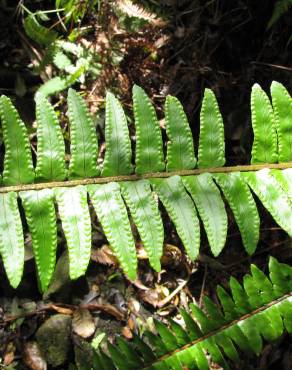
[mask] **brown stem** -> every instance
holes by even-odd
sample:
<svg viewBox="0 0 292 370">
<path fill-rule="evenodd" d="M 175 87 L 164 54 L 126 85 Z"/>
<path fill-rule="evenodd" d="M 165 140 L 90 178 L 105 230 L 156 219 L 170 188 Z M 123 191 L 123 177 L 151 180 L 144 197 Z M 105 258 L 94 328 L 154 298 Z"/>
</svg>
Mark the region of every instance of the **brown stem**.
<svg viewBox="0 0 292 370">
<path fill-rule="evenodd" d="M 10 191 L 15 191 L 15 192 L 31 190 L 39 190 L 47 188 L 64 187 L 69 187 L 81 185 L 102 184 L 117 181 L 119 182 L 124 181 L 134 181 L 142 179 L 159 178 L 167 178 L 175 175 L 188 176 L 197 175 L 208 172 L 209 173 L 223 173 L 240 172 L 257 171 L 265 168 L 272 169 L 283 169 L 292 168 L 292 163 L 280 163 L 278 164 L 267 164 L 245 165 L 225 167 L 207 168 L 188 170 L 182 170 L 170 172 L 146 173 L 148 174 L 139 175 L 135 174 L 122 176 L 102 177 L 91 178 L 54 182 L 48 182 L 29 184 L 25 184 L 13 186 L 0 187 L 0 193 L 6 193 Z"/>
<path fill-rule="evenodd" d="M 28 312 L 23 313 L 18 315 L 8 316 L 2 320 L 0 320 L 0 325 L 4 325 L 9 324 L 20 318 L 26 318 L 37 315 L 44 314 L 45 312 L 54 311 L 58 313 L 64 313 L 62 314 L 72 315 L 76 309 L 81 308 L 85 308 L 91 311 L 101 311 L 110 315 L 114 317 L 118 320 L 125 320 L 124 314 L 120 311 L 115 306 L 106 303 L 102 304 L 98 303 L 90 303 L 88 304 L 81 304 L 80 306 L 64 304 L 48 304 L 38 309 Z"/>
</svg>

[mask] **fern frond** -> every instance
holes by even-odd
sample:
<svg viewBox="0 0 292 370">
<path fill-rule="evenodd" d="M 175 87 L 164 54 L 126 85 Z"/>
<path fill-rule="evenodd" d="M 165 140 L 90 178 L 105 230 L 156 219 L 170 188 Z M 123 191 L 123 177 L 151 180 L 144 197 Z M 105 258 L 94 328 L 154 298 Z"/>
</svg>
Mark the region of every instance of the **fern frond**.
<svg viewBox="0 0 292 370">
<path fill-rule="evenodd" d="M 25 18 L 24 23 L 24 28 L 27 35 L 34 41 L 38 44 L 42 46 L 48 46 L 52 44 L 56 39 L 58 35 L 55 31 L 52 30 L 41 25 L 36 18 L 35 14 L 30 14 Z"/>
<path fill-rule="evenodd" d="M 116 6 L 124 13 L 128 16 L 131 17 L 139 18 L 145 20 L 151 24 L 155 26 L 161 26 L 165 25 L 165 21 L 157 17 L 157 15 L 134 3 L 130 0 L 119 0 L 116 2 Z"/>
<path fill-rule="evenodd" d="M 64 90 L 70 86 L 70 85 L 76 81 L 76 78 L 73 82 L 72 78 L 56 76 L 47 81 L 42 85 L 40 87 L 37 91 L 37 93 L 41 94 L 46 97 L 55 94 Z"/>
<path fill-rule="evenodd" d="M 68 56 L 62 51 L 57 49 L 53 56 L 53 62 L 56 67 L 61 70 L 65 70 L 65 71 L 71 68 L 74 68 L 74 66 Z"/>
<path fill-rule="evenodd" d="M 222 287 L 218 287 L 218 297 L 223 310 L 211 301 L 208 297 L 204 297 L 204 311 L 194 304 L 190 304 L 191 314 L 184 310 L 180 310 L 184 321 L 184 326 L 171 320 L 168 326 L 156 320 L 154 321 L 156 333 L 146 331 L 142 338 L 135 336 L 133 341 L 117 340 L 115 345 L 108 343 L 108 349 L 111 356 L 106 364 L 103 360 L 105 355 L 103 351 L 99 351 L 95 356 L 98 366 L 93 369 L 105 370 L 110 362 L 110 369 L 150 369 L 181 369 L 186 367 L 190 369 L 209 369 L 208 355 L 216 363 L 226 369 L 230 368 L 228 363 L 238 361 L 240 351 L 249 355 L 254 354 L 259 355 L 263 346 L 263 340 L 272 342 L 278 339 L 285 331 L 291 334 L 292 298 L 292 267 L 279 263 L 276 259 L 270 258 L 269 266 L 270 274 L 269 278 L 255 266 L 251 265 L 251 275 L 245 275 L 243 287 L 234 277 L 230 281 L 230 293 L 226 292 Z M 285 285 L 280 292 L 278 288 L 279 283 Z"/>
<path fill-rule="evenodd" d="M 18 195 L 22 199 L 29 228 L 31 233 L 41 289 L 45 290 L 49 283 L 55 259 L 55 230 L 56 216 L 53 203 L 57 203 L 69 251 L 70 277 L 77 278 L 85 272 L 89 261 L 91 241 L 91 225 L 88 204 L 88 193 L 111 246 L 129 278 L 134 279 L 136 275 L 137 259 L 134 240 L 131 231 L 129 215 L 136 225 L 152 267 L 159 272 L 163 241 L 163 227 L 156 200 L 160 200 L 174 224 L 188 256 L 194 261 L 198 256 L 200 244 L 199 216 L 205 229 L 212 253 L 216 256 L 223 250 L 227 236 L 227 218 L 224 201 L 229 204 L 234 214 L 247 253 L 251 255 L 255 251 L 259 237 L 259 217 L 253 194 L 257 196 L 283 230 L 292 236 L 292 167 L 290 163 L 269 164 L 265 163 L 250 166 L 220 167 L 225 163 L 223 122 L 215 96 L 210 90 L 206 90 L 202 104 L 199 152 L 199 169 L 195 169 L 194 145 L 186 117 L 181 104 L 174 97 L 167 97 L 165 106 L 167 135 L 170 141 L 167 146 L 167 157 L 164 159 L 162 135 L 153 105 L 142 88 L 134 86 L 133 93 L 136 134 L 136 163 L 132 165 L 131 160 L 133 156 L 126 116 L 120 103 L 113 94 L 108 93 L 106 98 L 105 153 L 101 177 L 97 177 L 98 142 L 94 126 L 82 98 L 73 90 L 69 91 L 68 102 L 71 136 L 69 172 L 66 168 L 64 140 L 60 126 L 53 108 L 41 94 L 37 99 L 37 163 L 34 171 L 26 130 L 10 100 L 4 96 L 0 98 L 0 116 L 2 121 L 5 150 L 3 178 L 4 186 L 0 187 L 0 191 L 5 207 L 0 208 L 0 234 L 2 239 L 9 238 L 8 257 L 4 243 L 0 249 L 9 278 L 15 287 L 19 281 L 23 266 L 23 259 L 18 259 L 13 268 L 10 256 L 20 255 L 23 242 L 19 227 Z M 291 152 L 290 139 L 285 138 L 292 128 L 286 116 L 290 111 L 290 99 L 286 90 L 278 84 L 272 84 L 273 107 L 267 96 L 257 85 L 252 90 L 252 116 L 255 138 L 252 151 L 252 161 L 257 163 L 263 161 L 274 162 L 281 158 L 288 160 Z M 6 213 L 15 220 L 9 226 Z M 46 217 L 49 231 L 42 222 Z M 44 250 L 51 256 L 45 261 Z M 18 235 L 17 242 L 8 235 Z M 166 161 L 168 171 L 164 172 Z"/>
</svg>

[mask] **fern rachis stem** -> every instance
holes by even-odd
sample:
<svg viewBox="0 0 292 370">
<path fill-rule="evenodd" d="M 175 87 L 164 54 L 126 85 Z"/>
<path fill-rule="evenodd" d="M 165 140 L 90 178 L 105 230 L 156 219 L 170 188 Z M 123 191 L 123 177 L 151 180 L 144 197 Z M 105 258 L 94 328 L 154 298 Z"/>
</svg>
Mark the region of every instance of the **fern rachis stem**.
<svg viewBox="0 0 292 370">
<path fill-rule="evenodd" d="M 269 164 L 243 165 L 226 167 L 206 168 L 190 170 L 182 170 L 170 172 L 166 172 L 148 173 L 140 175 L 135 174 L 123 176 L 99 177 L 64 181 L 44 182 L 11 186 L 0 187 L 0 193 L 6 193 L 12 191 L 16 192 L 30 190 L 39 190 L 47 188 L 65 187 L 69 187 L 81 185 L 99 184 L 103 184 L 111 182 L 134 181 L 153 178 L 166 178 L 177 175 L 184 176 L 190 176 L 197 175 L 208 172 L 209 173 L 220 173 L 243 172 L 257 171 L 265 168 L 272 169 L 283 169 L 292 168 L 292 162 L 287 163 Z"/>
</svg>

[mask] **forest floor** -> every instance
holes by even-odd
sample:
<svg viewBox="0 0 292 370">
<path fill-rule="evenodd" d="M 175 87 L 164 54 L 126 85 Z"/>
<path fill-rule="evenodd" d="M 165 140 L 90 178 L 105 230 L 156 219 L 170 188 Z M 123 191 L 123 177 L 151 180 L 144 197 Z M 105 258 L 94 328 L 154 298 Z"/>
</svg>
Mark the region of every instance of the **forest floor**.
<svg viewBox="0 0 292 370">
<path fill-rule="evenodd" d="M 97 78 L 87 79 L 75 88 L 83 91 L 92 114 L 98 112 L 100 121 L 104 121 L 104 97 L 107 89 L 117 94 L 131 117 L 132 113 L 131 87 L 134 83 L 143 87 L 156 105 L 159 118 L 163 119 L 162 109 L 166 94 L 176 95 L 184 105 L 195 139 L 199 135 L 198 118 L 204 87 L 210 87 L 215 92 L 224 118 L 227 165 L 249 164 L 252 138 L 250 111 L 250 87 L 257 82 L 266 90 L 274 79 L 281 82 L 292 92 L 292 28 L 292 14 L 287 13 L 269 30 L 267 26 L 273 10 L 274 1 L 177 1 L 166 0 L 159 2 L 150 2 L 159 12 L 155 21 L 148 22 L 138 30 L 122 27 L 115 8 L 115 2 L 103 1 L 99 13 L 87 14 L 81 24 L 92 28 L 90 33 L 77 41 L 91 46 L 99 54 L 102 70 Z M 36 343 L 59 324 L 57 315 L 66 315 L 69 319 L 62 322 L 64 333 L 59 356 L 64 357 L 63 363 L 56 369 L 68 369 L 70 364 L 88 364 L 91 354 L 90 342 L 94 333 L 106 334 L 110 339 L 117 333 L 131 339 L 131 331 L 142 326 L 151 326 L 151 317 L 166 318 L 175 314 L 179 306 L 184 308 L 193 298 L 201 306 L 203 293 L 216 300 L 216 285 L 226 286 L 231 275 L 239 279 L 249 271 L 250 262 L 255 264 L 266 272 L 269 255 L 291 265 L 292 261 L 291 239 L 280 229 L 259 203 L 261 218 L 260 242 L 255 254 L 250 257 L 245 253 L 237 226 L 230 209 L 227 209 L 229 226 L 227 244 L 218 258 L 214 259 L 209 249 L 205 234 L 203 233 L 199 260 L 192 264 L 186 257 L 174 227 L 168 216 L 164 213 L 165 243 L 162 261 L 163 270 L 158 274 L 151 269 L 141 250 L 139 264 L 139 279 L 131 284 L 119 269 L 99 225 L 96 231 L 90 266 L 86 275 L 76 281 L 69 281 L 64 236 L 60 231 L 59 258 L 52 283 L 44 296 L 39 293 L 29 234 L 26 238 L 26 261 L 22 284 L 15 290 L 11 289 L 0 262 L 0 369 L 46 369 L 46 363 Z M 47 77 L 33 72 L 31 66 L 42 51 L 25 35 L 22 16 L 16 1 L 12 5 L 2 1 L 3 8 L 0 15 L 0 92 L 12 97 L 24 120 L 33 127 L 34 115 L 34 91 Z M 260 358 L 243 359 L 232 369 L 281 370 L 292 369 L 292 345 L 287 335 L 274 345 L 266 344 Z M 64 97 L 61 93 L 54 101 L 59 108 L 61 117 L 65 112 Z M 3 163 L 4 149 L 0 136 L 0 170 Z M 72 324 L 72 329 L 67 336 L 67 327 Z M 36 335 L 40 327 L 45 333 Z M 54 1 L 45 8 L 54 8 Z M 49 70 L 49 74 L 54 75 L 57 71 Z M 43 6 L 41 2 L 33 7 Z M 214 364 L 213 369 L 220 368 Z"/>
</svg>

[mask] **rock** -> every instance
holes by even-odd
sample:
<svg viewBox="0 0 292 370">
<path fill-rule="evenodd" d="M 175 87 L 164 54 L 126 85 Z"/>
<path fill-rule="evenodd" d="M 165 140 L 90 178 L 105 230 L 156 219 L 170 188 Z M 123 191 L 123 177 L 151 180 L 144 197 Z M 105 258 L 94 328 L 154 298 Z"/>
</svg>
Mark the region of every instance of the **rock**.
<svg viewBox="0 0 292 370">
<path fill-rule="evenodd" d="M 91 345 L 80 337 L 75 336 L 74 343 L 75 361 L 76 367 L 77 365 L 78 370 L 87 370 L 92 368 L 93 358 L 93 349 Z"/>
<path fill-rule="evenodd" d="M 43 323 L 36 333 L 36 337 L 37 341 L 42 353 L 47 361 L 52 367 L 56 367 L 63 364 L 66 360 L 67 356 L 70 346 L 71 321 L 72 321 L 70 316 L 61 314 L 56 314 Z"/>
<path fill-rule="evenodd" d="M 87 338 L 93 335 L 95 331 L 95 324 L 93 319 L 88 309 L 82 308 L 78 308 L 74 313 L 73 315 L 72 326 L 74 332 L 83 338 Z"/>
</svg>

